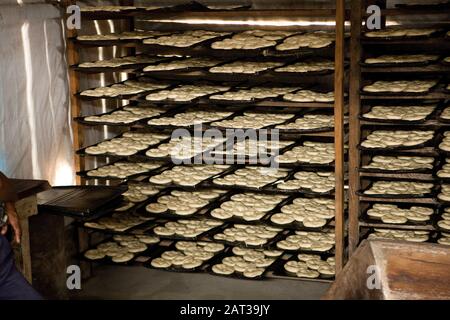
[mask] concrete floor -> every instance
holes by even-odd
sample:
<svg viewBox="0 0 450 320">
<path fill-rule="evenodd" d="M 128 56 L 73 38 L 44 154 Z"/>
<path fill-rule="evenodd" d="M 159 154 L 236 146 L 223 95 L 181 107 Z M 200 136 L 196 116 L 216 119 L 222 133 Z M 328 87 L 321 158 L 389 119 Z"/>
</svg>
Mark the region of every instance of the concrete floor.
<svg viewBox="0 0 450 320">
<path fill-rule="evenodd" d="M 201 273 L 180 273 L 163 271 L 138 267 L 106 266 L 100 266 L 94 269 L 94 276 L 82 284 L 82 288 L 72 299 L 108 299 L 163 300 L 167 299 L 204 300 L 212 299 L 217 300 L 245 299 L 266 300 L 282 300 L 319 299 L 329 287 L 329 283 L 278 279 L 271 279 L 262 281 L 233 279 Z"/>
</svg>

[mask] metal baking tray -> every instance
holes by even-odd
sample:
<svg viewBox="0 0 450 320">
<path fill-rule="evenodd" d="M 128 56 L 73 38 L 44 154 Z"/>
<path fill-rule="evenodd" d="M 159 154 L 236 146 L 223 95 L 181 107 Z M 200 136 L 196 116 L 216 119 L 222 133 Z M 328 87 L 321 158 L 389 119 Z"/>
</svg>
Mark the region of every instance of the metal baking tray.
<svg viewBox="0 0 450 320">
<path fill-rule="evenodd" d="M 359 150 L 371 152 L 369 151 L 387 151 L 385 152 L 392 151 L 411 150 L 420 149 L 426 147 L 435 146 L 436 144 L 437 134 L 435 133 L 434 137 L 429 140 L 419 144 L 411 146 L 397 146 L 381 148 L 377 147 L 378 148 L 370 148 L 364 147 L 360 144 L 367 138 L 368 134 L 361 137 L 361 142 L 358 146 Z M 424 126 L 419 127 L 419 126 L 412 128 L 410 126 L 400 125 L 393 127 L 389 127 L 377 125 L 363 125 L 360 131 L 368 131 L 371 133 L 378 130 L 405 131 L 419 130 L 420 131 L 433 131 L 428 127 Z"/>
<path fill-rule="evenodd" d="M 157 199 L 162 196 L 170 195 L 172 191 L 177 190 L 182 191 L 186 190 L 170 188 L 160 193 L 155 198 L 146 201 L 138 207 L 137 212 L 142 214 L 149 215 L 159 218 L 172 220 L 175 219 L 184 219 L 182 220 L 194 219 L 209 218 L 209 216 L 205 213 L 211 209 L 209 208 L 215 207 L 219 203 L 223 201 L 228 198 L 229 192 L 225 193 L 217 198 L 210 200 L 208 204 L 202 207 L 197 209 L 197 211 L 191 214 L 186 215 L 182 215 L 178 214 L 174 211 L 169 209 L 163 213 L 151 213 L 146 210 L 147 205 L 157 202 Z"/>
<path fill-rule="evenodd" d="M 276 186 L 283 181 L 288 181 L 294 178 L 294 176 L 297 172 L 302 171 L 316 172 L 319 171 L 330 171 L 328 170 L 322 170 L 315 167 L 301 167 L 291 171 L 289 175 L 285 178 L 277 181 L 265 187 L 265 191 L 274 193 L 297 194 L 301 194 L 315 196 L 327 196 L 334 195 L 335 188 L 329 191 L 325 192 L 315 192 L 310 189 L 305 188 L 295 189 L 289 190 L 291 189 L 281 189 Z"/>
<path fill-rule="evenodd" d="M 274 257 L 273 256 L 274 260 L 270 266 L 264 267 L 265 270 L 262 275 L 255 277 L 251 278 L 249 277 L 245 277 L 243 273 L 239 272 L 235 272 L 229 275 L 215 273 L 212 269 L 213 265 L 221 264 L 223 259 L 227 257 L 238 256 L 238 255 L 233 254 L 231 249 L 217 256 L 208 266 L 206 271 L 210 274 L 216 276 L 220 276 L 229 278 L 233 278 L 243 280 L 264 280 L 266 277 L 267 273 L 271 270 L 271 266 L 273 266 L 279 258 L 280 257 Z"/>
<path fill-rule="evenodd" d="M 225 229 L 230 228 L 234 226 L 234 224 L 225 224 L 222 228 L 215 232 L 215 234 L 210 234 L 208 237 L 214 242 L 221 243 L 228 246 L 237 246 L 245 248 L 256 249 L 274 249 L 274 245 L 274 244 L 280 240 L 285 236 L 288 231 L 284 230 L 280 231 L 276 236 L 271 239 L 268 239 L 266 243 L 262 245 L 249 245 L 244 242 L 240 241 L 231 242 L 226 240 L 218 240 L 214 238 L 214 235 L 222 233 Z M 280 249 L 279 249 L 275 248 L 277 250 L 282 250 Z"/>
<path fill-rule="evenodd" d="M 381 169 L 365 168 L 362 165 L 359 169 L 359 172 L 367 173 L 394 174 L 407 174 L 416 173 L 431 174 L 434 169 L 415 169 L 409 170 L 405 169 L 401 170 L 385 170 Z M 394 151 L 390 152 L 385 152 L 380 155 L 387 156 L 402 156 L 421 157 L 434 157 L 433 168 L 437 166 L 439 159 L 433 156 L 429 156 L 419 153 L 409 152 L 411 153 L 404 154 L 397 152 Z M 380 154 L 374 153 L 376 154 L 370 154 L 370 159 L 368 162 L 368 164 L 372 162 L 373 157 Z"/>
<path fill-rule="evenodd" d="M 283 256 L 274 263 L 271 268 L 271 277 L 276 278 L 295 280 L 306 281 L 316 281 L 329 283 L 333 281 L 335 277 L 326 275 L 320 274 L 318 278 L 309 278 L 297 277 L 297 275 L 289 272 L 284 269 L 284 265 L 289 261 L 298 261 L 297 254 L 293 254 L 284 259 L 283 260 Z M 333 257 L 333 255 L 325 254 L 321 254 L 322 261 L 330 257 Z"/>
<path fill-rule="evenodd" d="M 102 259 L 95 259 L 97 260 L 88 259 L 84 254 L 89 250 L 97 248 L 97 246 L 103 243 L 110 242 L 114 242 L 113 237 L 109 237 L 107 238 L 96 245 L 91 247 L 90 249 L 84 251 L 78 255 L 79 259 L 84 261 L 88 261 L 92 263 L 108 264 L 117 265 L 131 266 L 136 265 L 136 261 L 139 257 L 143 256 L 147 256 L 157 248 L 158 244 L 153 244 L 147 245 L 147 249 L 145 251 L 137 253 L 133 253 L 134 255 L 133 259 L 129 261 L 121 263 L 117 263 L 112 261 L 112 257 L 108 256 L 107 256 Z"/>
<path fill-rule="evenodd" d="M 146 176 L 153 175 L 151 174 L 167 167 L 162 161 L 160 164 L 161 165 L 159 168 L 148 170 L 145 172 L 140 173 L 128 176 L 124 178 L 121 178 L 113 176 L 105 176 L 107 177 L 99 176 L 90 176 L 87 174 L 89 171 L 98 169 L 105 166 L 109 166 L 114 164 L 117 162 L 121 162 L 121 160 L 117 160 L 96 168 L 88 170 L 80 171 L 76 173 L 77 175 L 86 179 L 108 180 L 112 180 L 127 181 L 142 176 Z M 139 162 L 137 161 L 124 161 L 127 162 Z"/>
<path fill-rule="evenodd" d="M 76 151 L 76 154 L 81 156 L 102 157 L 107 157 L 125 159 L 131 157 L 139 153 L 139 151 L 134 154 L 134 155 L 128 156 L 118 155 L 114 153 L 107 152 L 102 154 L 92 154 L 86 153 L 86 149 L 91 147 L 95 147 L 101 143 L 109 141 L 123 137 L 124 133 L 121 134 L 116 136 L 110 139 L 104 140 L 100 142 L 90 146 L 85 147 Z M 159 145 L 162 143 L 167 143 L 170 139 L 170 137 L 169 137 L 155 144 L 149 146 L 146 150 L 149 148 L 154 148 L 154 147 Z M 130 132 L 134 132 L 139 133 L 139 131 L 128 131 Z"/>
<path fill-rule="evenodd" d="M 209 218 L 225 222 L 226 223 L 240 224 L 259 225 L 269 225 L 268 218 L 274 213 L 279 211 L 281 207 L 291 201 L 292 196 L 288 196 L 274 207 L 274 209 L 267 211 L 261 219 L 257 220 L 248 221 L 238 216 L 234 216 L 230 218 L 224 219 L 220 219 L 215 217 L 210 214 L 215 209 L 220 208 L 223 203 L 230 201 L 232 196 L 238 194 L 243 194 L 240 192 L 236 191 L 232 191 L 228 193 L 225 197 L 216 202 L 205 212 L 205 216 Z"/>
<path fill-rule="evenodd" d="M 318 231 L 316 232 L 322 231 L 325 229 L 329 229 L 330 227 L 331 222 L 335 220 L 332 218 L 326 219 L 326 223 L 324 226 L 320 227 L 306 227 L 302 222 L 296 221 L 286 224 L 278 224 L 272 221 L 271 220 L 272 215 L 277 213 L 281 213 L 281 207 L 292 204 L 294 199 L 298 198 L 300 197 L 290 197 L 288 201 L 281 206 L 280 207 L 277 211 L 271 211 L 270 215 L 267 219 L 267 224 L 275 227 L 287 229 L 291 230 L 306 231 Z M 311 198 L 311 196 L 304 196 L 301 198 Z M 329 196 L 324 196 L 331 199 L 335 199 Z"/>
<path fill-rule="evenodd" d="M 363 192 L 371 188 L 374 181 L 405 181 L 412 182 L 429 183 L 433 183 L 433 181 L 425 181 L 416 179 L 406 178 L 368 178 L 364 177 L 363 179 L 369 180 L 370 182 L 366 188 L 356 191 L 357 195 L 366 197 L 370 198 L 393 199 L 397 199 L 420 198 L 436 198 L 438 191 L 438 187 L 434 182 L 434 187 L 432 187 L 431 192 L 427 193 L 419 194 L 367 194 Z"/>
<path fill-rule="evenodd" d="M 382 37 L 367 37 L 364 32 L 362 33 L 361 38 L 362 41 L 369 41 L 374 42 L 390 40 L 394 41 L 397 40 L 423 40 L 432 38 L 436 38 L 442 36 L 444 32 L 441 28 L 439 31 L 439 29 L 434 32 L 428 35 L 410 36 L 394 37 L 390 36 Z M 401 26 L 396 28 L 391 27 L 388 29 L 403 29 Z M 368 30 L 371 31 L 373 30 Z"/>
<path fill-rule="evenodd" d="M 362 85 L 361 84 L 360 94 L 362 95 L 373 96 L 390 96 L 388 95 L 397 96 L 407 97 L 409 96 L 413 97 L 426 95 L 431 93 L 438 89 L 439 86 L 442 80 L 441 76 L 434 79 L 437 81 L 435 85 L 431 87 L 426 91 L 418 92 L 395 92 L 389 91 L 377 92 L 373 92 L 365 91 L 364 88 L 365 86 L 370 85 L 374 83 L 379 80 L 369 81 L 364 81 Z M 413 79 L 407 79 L 410 80 L 415 80 Z"/>
<path fill-rule="evenodd" d="M 113 97 L 111 96 L 90 96 L 82 95 L 81 93 L 87 90 L 94 90 L 99 87 L 92 88 L 81 91 L 75 94 L 78 98 L 89 101 L 97 100 L 101 99 L 114 100 L 137 100 L 141 97 L 144 97 L 149 94 L 152 93 L 164 90 L 169 90 L 177 86 L 177 83 L 167 83 L 161 83 L 169 85 L 167 88 L 161 89 L 146 90 L 142 89 L 143 91 L 135 94 L 119 95 Z M 110 87 L 116 84 L 123 84 L 130 80 L 153 82 L 158 82 L 157 80 L 148 78 L 149 77 L 144 77 L 143 79 L 137 78 L 128 79 L 120 82 L 111 84 L 104 87 Z"/>
<path fill-rule="evenodd" d="M 450 234 L 450 230 L 447 230 L 439 226 L 438 223 L 440 220 L 444 220 L 440 218 L 442 217 L 441 216 L 444 212 L 445 207 L 440 207 L 437 212 L 437 214 L 435 220 L 432 222 L 434 222 L 434 226 L 436 229 L 437 230 L 441 232 L 448 233 Z"/>
<path fill-rule="evenodd" d="M 118 72 L 123 72 L 126 70 L 133 70 L 140 69 L 148 65 L 159 64 L 157 63 L 167 62 L 173 59 L 166 57 L 151 56 L 143 54 L 139 54 L 135 57 L 149 57 L 147 58 L 153 57 L 158 59 L 157 61 L 150 63 L 146 62 L 125 64 L 120 66 L 114 67 L 82 67 L 78 66 L 82 63 L 71 66 L 71 69 L 81 73 L 95 73 Z M 131 56 L 124 56 L 121 58 L 126 58 Z"/>
<path fill-rule="evenodd" d="M 415 101 L 417 102 L 402 101 L 393 103 L 390 99 L 389 101 L 384 101 L 374 102 L 370 104 L 366 104 L 362 107 L 362 111 L 359 116 L 359 119 L 370 122 L 377 123 L 395 124 L 404 125 L 421 124 L 427 122 L 428 120 L 435 119 L 443 104 L 443 101 L 438 101 L 434 103 L 425 101 Z M 432 113 L 422 119 L 409 121 L 410 120 L 394 120 L 390 119 L 368 118 L 364 117 L 364 114 L 368 112 L 375 106 L 402 106 L 407 106 L 411 105 L 418 106 L 436 106 Z"/>
<path fill-rule="evenodd" d="M 430 231 L 430 230 L 436 222 L 438 209 L 435 205 L 417 204 L 399 203 L 393 204 L 402 209 L 408 209 L 414 206 L 425 207 L 433 209 L 434 213 L 430 217 L 429 221 L 417 221 L 409 220 L 405 223 L 393 224 L 395 223 L 385 223 L 378 217 L 372 217 L 367 214 L 368 210 L 372 208 L 374 204 L 386 204 L 382 203 L 372 202 L 366 209 L 362 211 L 359 218 L 360 222 L 364 223 L 364 226 L 368 227 L 395 228 L 401 229 L 420 230 L 421 227 L 426 231 Z"/>
<path fill-rule="evenodd" d="M 231 89 L 221 91 L 214 93 L 210 94 L 206 94 L 202 96 L 200 96 L 188 101 L 176 101 L 172 99 L 154 100 L 146 100 L 146 96 L 152 92 L 147 92 L 144 94 L 140 94 L 139 96 L 135 96 L 136 101 L 141 101 L 153 104 L 177 105 L 188 105 L 197 103 L 200 99 L 205 99 L 212 95 L 221 93 L 226 92 Z M 168 88 L 154 91 L 153 92 L 168 90 L 174 89 L 181 86 L 187 85 L 189 84 L 177 84 Z M 219 85 L 209 82 L 204 81 L 196 82 L 196 85 Z M 232 85 L 224 83 L 220 86 L 228 87 L 232 88 Z"/>
<path fill-rule="evenodd" d="M 144 264 L 145 267 L 158 270 L 162 270 L 175 272 L 190 273 L 202 272 L 206 271 L 210 263 L 216 259 L 216 258 L 229 250 L 226 246 L 225 249 L 221 251 L 216 253 L 211 259 L 204 261 L 202 265 L 196 268 L 192 269 L 185 269 L 181 267 L 172 266 L 168 268 L 156 268 L 151 265 L 151 261 L 156 258 L 161 257 L 162 254 L 167 251 L 181 251 L 176 249 L 176 241 L 173 241 L 170 245 L 166 246 L 161 245 L 157 247 L 151 255 L 149 260 Z"/>
<path fill-rule="evenodd" d="M 175 234 L 173 235 L 159 235 L 154 232 L 153 228 L 146 233 L 164 239 L 180 241 L 199 241 L 210 242 L 208 239 L 211 234 L 215 234 L 219 230 L 226 226 L 225 222 L 224 224 L 212 228 L 208 230 L 201 233 L 194 237 L 187 237 L 180 235 Z M 183 220 L 202 220 L 202 217 L 197 217 L 197 219 L 184 219 L 181 217 L 176 218 L 178 219 L 173 220 L 169 220 L 161 218 L 156 220 L 156 222 L 160 227 L 164 227 L 165 224 L 172 221 Z"/>
<path fill-rule="evenodd" d="M 284 237 L 278 240 L 275 244 L 274 249 L 278 250 L 282 250 L 286 252 L 287 253 L 293 253 L 297 254 L 302 253 L 312 254 L 325 255 L 330 255 L 330 256 L 334 255 L 335 245 L 330 249 L 325 251 L 319 251 L 307 249 L 302 249 L 302 248 L 294 250 L 292 250 L 284 249 L 280 248 L 276 245 L 279 241 L 284 240 L 288 237 L 292 235 L 294 235 L 297 233 L 293 230 L 291 231 L 285 232 Z M 314 232 L 316 231 L 312 231 L 310 232 Z"/>
<path fill-rule="evenodd" d="M 119 206 L 122 201 L 122 194 L 129 189 L 125 186 L 108 187 L 110 186 L 66 186 L 64 187 L 55 187 L 46 191 L 42 192 L 38 194 L 38 210 L 61 215 L 65 215 L 77 218 L 90 218 L 99 217 L 110 212 Z"/>
</svg>

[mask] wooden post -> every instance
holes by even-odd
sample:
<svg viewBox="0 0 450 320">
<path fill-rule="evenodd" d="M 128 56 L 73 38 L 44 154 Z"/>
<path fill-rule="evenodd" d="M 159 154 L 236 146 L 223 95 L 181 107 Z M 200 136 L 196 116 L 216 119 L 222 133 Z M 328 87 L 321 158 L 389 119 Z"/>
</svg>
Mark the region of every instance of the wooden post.
<svg viewBox="0 0 450 320">
<path fill-rule="evenodd" d="M 28 282 L 32 283 L 32 263 L 31 256 L 29 224 L 29 218 L 32 216 L 37 215 L 38 212 L 37 207 L 37 202 L 36 195 L 33 195 L 26 198 L 19 200 L 15 205 L 19 220 L 20 225 L 22 232 L 21 241 L 20 245 L 14 245 L 14 249 L 16 258 L 16 264 Z"/>
<path fill-rule="evenodd" d="M 357 247 L 359 240 L 359 210 L 360 212 L 359 198 L 356 193 L 360 188 L 359 172 L 360 158 L 358 147 L 360 140 L 360 124 L 359 120 L 360 104 L 361 69 L 360 70 L 361 48 L 361 42 L 360 44 L 362 21 L 362 12 L 361 1 L 357 0 L 352 0 L 351 5 L 351 31 L 350 54 L 350 60 L 349 113 L 349 163 L 348 167 L 349 173 L 349 255 L 351 256 Z"/>
<path fill-rule="evenodd" d="M 77 72 L 70 68 L 71 66 L 79 63 L 79 55 L 77 47 L 70 39 L 77 36 L 77 29 L 66 29 L 67 60 L 69 66 L 69 75 L 71 114 L 71 125 L 73 132 L 73 144 L 74 152 L 81 148 L 82 148 L 84 142 L 83 135 L 83 131 L 80 125 L 72 119 L 81 115 L 81 103 L 79 99 L 76 95 L 80 88 Z M 84 160 L 82 160 L 80 156 L 74 154 L 75 171 L 80 171 L 84 170 Z M 63 1 L 63 8 L 65 16 L 63 23 L 66 25 L 67 18 L 66 7 L 76 4 L 76 1 L 71 0 Z M 82 182 L 81 179 L 77 176 L 77 183 L 79 186 Z"/>
<path fill-rule="evenodd" d="M 335 192 L 335 238 L 336 244 L 335 248 L 336 270 L 336 275 L 342 270 L 344 262 L 344 235 L 345 229 L 344 220 L 344 103 L 344 81 L 345 77 L 344 62 L 345 53 L 344 49 L 345 27 L 345 0 L 336 0 L 336 23 L 335 68 L 334 89 L 335 87 L 335 104 L 334 108 L 335 122 L 335 177 L 336 181 Z"/>
<path fill-rule="evenodd" d="M 77 37 L 77 29 L 66 29 L 67 60 L 69 65 L 70 104 L 71 102 L 71 125 L 73 132 L 73 141 L 74 155 L 75 171 L 81 171 L 85 169 L 84 159 L 74 153 L 84 146 L 84 139 L 83 128 L 73 118 L 80 116 L 82 111 L 80 99 L 76 95 L 80 89 L 78 75 L 76 71 L 70 68 L 71 66 L 79 63 L 79 54 L 78 49 L 70 38 Z M 89 248 L 89 234 L 83 229 L 79 228 L 78 232 L 79 250 L 81 252 Z M 80 266 L 83 276 L 88 277 L 91 275 L 91 264 L 80 260 Z M 64 25 L 67 20 L 66 8 L 71 5 L 75 5 L 77 1 L 71 0 L 65 0 L 63 3 L 63 8 L 65 15 Z M 82 178 L 77 175 L 76 180 L 78 185 L 85 184 Z"/>
</svg>

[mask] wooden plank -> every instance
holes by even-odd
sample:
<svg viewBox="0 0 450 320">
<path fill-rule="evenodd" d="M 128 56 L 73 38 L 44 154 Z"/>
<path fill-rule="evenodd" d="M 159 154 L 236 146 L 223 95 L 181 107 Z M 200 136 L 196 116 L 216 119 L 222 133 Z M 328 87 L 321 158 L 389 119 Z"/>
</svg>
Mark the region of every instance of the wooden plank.
<svg viewBox="0 0 450 320">
<path fill-rule="evenodd" d="M 344 238 L 345 228 L 344 205 L 345 198 L 344 195 L 344 175 L 345 171 L 344 162 L 344 138 L 345 134 L 344 117 L 344 109 L 345 103 L 344 99 L 345 81 L 345 69 L 344 65 L 345 53 L 345 25 L 345 0 L 336 0 L 336 33 L 334 86 L 335 94 L 334 117 L 335 126 L 334 130 L 335 134 L 335 222 L 335 245 L 336 251 L 335 255 L 336 267 L 336 275 L 342 270 L 344 263 Z"/>
<path fill-rule="evenodd" d="M 414 243 L 403 241 L 375 240 L 365 240 L 350 259 L 343 271 L 337 278 L 323 298 L 328 299 L 382 299 L 409 300 L 414 299 L 418 300 L 435 299 L 449 300 L 450 296 L 450 272 L 450 247 L 428 243 Z M 370 276 L 373 280 L 378 279 L 378 281 L 371 281 Z M 368 283 L 375 286 L 371 288 Z"/>
<path fill-rule="evenodd" d="M 362 47 L 360 43 L 362 23 L 362 14 L 361 1 L 356 0 L 352 0 L 351 5 L 351 30 L 350 53 L 350 62 L 349 111 L 349 163 L 348 167 L 349 175 L 349 256 L 351 256 L 358 245 L 359 239 L 359 228 L 358 213 L 360 212 L 359 203 L 359 198 L 356 193 L 360 188 L 359 174 L 360 158 L 358 147 L 360 139 L 360 129 L 359 116 L 361 104 L 360 101 L 360 92 L 361 76 L 360 63 Z"/>
</svg>

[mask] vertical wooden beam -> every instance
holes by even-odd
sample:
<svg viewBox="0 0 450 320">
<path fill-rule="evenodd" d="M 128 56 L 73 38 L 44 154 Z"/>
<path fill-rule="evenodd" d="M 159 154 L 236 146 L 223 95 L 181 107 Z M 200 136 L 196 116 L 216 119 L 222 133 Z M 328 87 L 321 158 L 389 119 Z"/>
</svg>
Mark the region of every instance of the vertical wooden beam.
<svg viewBox="0 0 450 320">
<path fill-rule="evenodd" d="M 70 30 L 66 28 L 67 61 L 69 65 L 69 75 L 71 114 L 71 124 L 73 135 L 73 144 L 74 152 L 81 148 L 84 142 L 83 134 L 83 130 L 79 124 L 72 119 L 81 115 L 81 103 L 78 97 L 75 95 L 80 89 L 78 76 L 77 72 L 71 69 L 70 66 L 74 65 L 79 63 L 79 55 L 77 47 L 70 39 L 77 36 L 77 29 L 72 29 Z M 80 171 L 84 170 L 84 160 L 79 156 L 74 153 L 74 158 L 75 170 Z M 76 1 L 70 0 L 63 1 L 64 18 L 63 24 L 66 25 L 67 18 L 66 7 L 76 4 Z M 81 184 L 82 182 L 79 176 L 77 179 L 77 184 Z"/>
<path fill-rule="evenodd" d="M 345 230 L 344 203 L 344 103 L 345 73 L 344 66 L 345 50 L 344 46 L 345 30 L 345 0 L 336 0 L 336 31 L 334 87 L 335 93 L 334 118 L 335 124 L 335 177 L 336 181 L 335 202 L 335 221 L 336 251 L 335 255 L 336 263 L 336 275 L 342 270 L 344 262 L 344 234 Z"/>
<path fill-rule="evenodd" d="M 359 217 L 360 207 L 359 198 L 356 193 L 360 188 L 359 170 L 360 162 L 360 156 L 358 146 L 360 139 L 360 123 L 359 119 L 360 107 L 360 97 L 361 75 L 360 63 L 361 55 L 361 43 L 362 13 L 363 8 L 360 0 L 352 0 L 351 5 L 351 31 L 350 54 L 350 60 L 349 113 L 349 164 L 348 168 L 349 172 L 349 256 L 355 251 L 359 241 Z"/>
<path fill-rule="evenodd" d="M 75 153 L 78 149 L 82 148 L 84 144 L 84 134 L 83 127 L 77 122 L 73 119 L 80 116 L 82 111 L 80 99 L 75 95 L 80 89 L 78 73 L 70 67 L 79 63 L 79 55 L 78 48 L 70 38 L 76 37 L 78 33 L 76 29 L 66 29 L 67 60 L 69 67 L 69 77 L 71 112 L 71 125 L 73 133 L 74 162 L 76 171 L 83 171 L 85 168 L 84 158 L 79 156 Z M 78 233 L 79 253 L 89 248 L 89 235 L 87 231 L 81 228 L 78 228 Z M 92 265 L 89 263 L 84 261 L 80 261 L 80 267 L 84 278 L 90 277 L 92 269 Z M 68 17 L 66 10 L 68 6 L 77 4 L 75 0 L 65 0 L 61 3 L 63 4 L 64 16 L 65 18 L 63 22 L 65 25 Z M 78 185 L 84 184 L 86 182 L 77 175 L 76 180 Z"/>
</svg>

